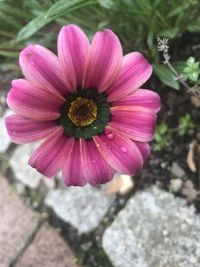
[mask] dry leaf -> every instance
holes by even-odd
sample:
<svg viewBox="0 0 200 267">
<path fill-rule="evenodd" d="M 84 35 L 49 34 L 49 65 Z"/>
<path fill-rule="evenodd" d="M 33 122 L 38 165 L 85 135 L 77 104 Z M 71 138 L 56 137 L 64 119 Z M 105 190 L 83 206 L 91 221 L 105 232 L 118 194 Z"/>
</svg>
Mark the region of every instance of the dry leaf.
<svg viewBox="0 0 200 267">
<path fill-rule="evenodd" d="M 131 176 L 127 175 L 121 175 L 117 174 L 113 180 L 108 184 L 107 189 L 107 193 L 111 194 L 118 193 L 120 195 L 125 195 L 129 193 L 133 188 L 134 186 L 134 182 L 132 180 Z"/>
<path fill-rule="evenodd" d="M 197 196 L 197 190 L 195 189 L 193 184 L 192 181 L 188 180 L 184 183 L 184 185 L 182 191 L 182 193 L 186 198 L 188 202 L 191 202 L 195 200 Z"/>
<path fill-rule="evenodd" d="M 190 144 L 189 149 L 187 156 L 187 162 L 188 166 L 192 172 L 196 172 L 197 170 L 196 164 L 194 160 L 194 155 L 195 147 L 197 144 L 196 140 L 192 140 L 194 141 Z"/>
<path fill-rule="evenodd" d="M 196 96 L 191 96 L 191 101 L 193 105 L 197 108 L 199 108 L 200 106 L 200 98 Z"/>
</svg>

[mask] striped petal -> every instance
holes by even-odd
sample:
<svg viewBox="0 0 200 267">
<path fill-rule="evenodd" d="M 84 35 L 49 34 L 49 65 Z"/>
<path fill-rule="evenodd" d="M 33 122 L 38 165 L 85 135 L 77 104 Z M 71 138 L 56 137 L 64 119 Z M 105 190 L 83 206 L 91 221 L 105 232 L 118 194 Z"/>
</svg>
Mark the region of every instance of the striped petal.
<svg viewBox="0 0 200 267">
<path fill-rule="evenodd" d="M 92 41 L 90 49 L 89 54 L 86 70 L 84 78 L 83 88 L 95 88 L 100 92 L 104 92 L 112 83 L 115 79 L 118 73 L 122 63 L 122 50 L 120 42 L 117 36 L 110 30 L 105 30 L 96 33 Z"/>
<path fill-rule="evenodd" d="M 143 142 L 148 142 L 152 140 L 153 138 L 154 131 L 156 122 L 156 114 L 150 110 L 146 108 L 138 107 L 123 106 L 115 107 L 111 108 L 112 119 L 109 125 L 114 128 L 118 131 L 121 132 L 128 137 L 136 141 Z"/>
<path fill-rule="evenodd" d="M 148 143 L 138 142 L 134 141 L 134 142 L 140 151 L 141 154 L 143 158 L 143 162 L 146 162 L 147 158 L 148 159 L 150 155 L 150 145 Z"/>
<path fill-rule="evenodd" d="M 123 63 L 119 74 L 117 78 L 108 90 L 107 92 L 108 94 L 108 100 L 112 102 L 113 101 L 120 100 L 120 98 L 123 98 L 128 95 L 131 94 L 148 80 L 151 75 L 152 71 L 152 67 L 148 62 L 143 56 L 143 55 L 137 52 L 133 52 L 128 54 L 124 56 L 123 61 Z"/>
<path fill-rule="evenodd" d="M 131 175 L 133 174 L 142 167 L 143 163 L 143 157 L 138 147 L 133 141 L 128 138 L 127 138 L 113 129 L 107 126 L 107 128 L 104 134 L 95 136 L 93 138 L 98 149 L 103 157 L 111 167 L 120 173 Z"/>
<path fill-rule="evenodd" d="M 39 45 L 30 45 L 21 52 L 20 56 L 19 61 L 22 71 L 26 78 L 28 80 L 34 84 L 44 89 L 49 90 L 60 96 L 66 96 L 70 90 L 70 86 L 64 74 L 64 72 L 59 63 L 57 56 L 47 49 Z"/>
<path fill-rule="evenodd" d="M 65 71 L 66 76 L 67 76 L 71 86 L 74 90 L 78 87 L 81 87 L 82 85 L 83 76 L 83 72 L 85 68 L 86 62 L 88 56 L 89 48 L 90 44 L 88 39 L 84 32 L 78 27 L 74 25 L 67 25 L 69 26 L 64 26 L 61 30 L 58 37 L 58 56 L 61 63 Z"/>
<path fill-rule="evenodd" d="M 9 115 L 11 116 L 6 117 L 5 122 L 8 134 L 14 143 L 21 144 L 29 143 L 40 140 L 51 135 L 54 131 L 58 130 L 59 126 L 56 125 L 55 122 L 51 121 L 41 122 L 34 121 L 32 120 L 19 115 Z"/>
<path fill-rule="evenodd" d="M 62 166 L 63 154 L 63 147 L 65 143 L 66 139 L 65 135 L 63 133 L 63 128 L 60 128 L 52 134 L 32 155 L 29 161 L 30 166 L 37 169 L 37 171 L 47 177 L 51 177 L 55 176 Z"/>
<path fill-rule="evenodd" d="M 64 153 L 65 156 L 63 169 L 62 171 L 64 182 L 67 186 L 73 185 L 74 186 L 82 186 L 86 184 L 87 182 L 84 175 L 83 170 L 83 168 L 86 168 L 86 166 L 82 166 L 81 162 L 80 161 L 80 155 L 81 151 L 80 150 L 80 144 L 79 140 L 78 140 L 71 138 L 70 143 L 69 145 L 68 142 L 65 146 Z"/>
<path fill-rule="evenodd" d="M 28 118 L 40 121 L 57 119 L 60 115 L 59 111 L 62 104 L 63 104 L 63 100 L 62 100 L 51 93 L 40 89 L 34 86 L 26 80 L 20 79 L 12 81 L 12 87 L 8 94 L 7 99 L 8 106 L 17 113 Z"/>
<path fill-rule="evenodd" d="M 144 89 L 138 89 L 132 94 L 123 98 L 113 102 L 112 105 L 113 106 L 134 106 L 132 107 L 138 106 L 148 108 L 153 111 L 156 112 L 158 112 L 159 111 L 161 106 L 160 103 L 160 99 L 159 95 L 155 92 L 150 90 Z"/>
<path fill-rule="evenodd" d="M 83 167 L 84 165 L 83 172 L 88 182 L 92 185 L 101 184 L 107 182 L 112 179 L 113 175 L 113 170 L 104 159 L 101 155 L 96 146 L 93 140 L 87 140 L 81 139 L 81 149 L 80 147 L 81 155 L 81 162 Z"/>
</svg>

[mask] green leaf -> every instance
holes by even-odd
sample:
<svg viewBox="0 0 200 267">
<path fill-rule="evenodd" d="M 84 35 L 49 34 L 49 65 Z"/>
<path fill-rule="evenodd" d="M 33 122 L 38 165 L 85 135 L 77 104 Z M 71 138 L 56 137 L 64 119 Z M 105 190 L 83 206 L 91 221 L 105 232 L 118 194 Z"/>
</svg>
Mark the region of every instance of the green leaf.
<svg viewBox="0 0 200 267">
<path fill-rule="evenodd" d="M 164 30 L 158 33 L 157 36 L 160 36 L 170 38 L 172 39 L 176 37 L 179 32 L 179 27 L 175 27 L 169 30 Z"/>
<path fill-rule="evenodd" d="M 190 23 L 188 23 L 187 27 L 188 31 L 193 32 L 200 32 L 200 20 L 198 17 L 198 19 Z"/>
<path fill-rule="evenodd" d="M 64 0 L 59 0 L 61 1 L 58 1 L 53 5 L 51 7 L 47 12 L 45 16 L 46 19 L 54 19 L 62 15 L 65 15 L 70 12 L 83 7 L 96 4 L 97 2 L 94 0 L 93 1 L 87 0 L 88 1 L 82 0 L 72 0 L 68 1 Z"/>
<path fill-rule="evenodd" d="M 15 58 L 19 56 L 19 53 L 18 52 L 10 51 L 1 51 L 0 49 L 0 56 L 2 56 L 8 58 Z"/>
<path fill-rule="evenodd" d="M 186 65 L 185 61 L 175 61 L 174 63 L 173 61 L 173 66 L 178 73 L 182 73 L 184 69 L 186 66 Z"/>
<path fill-rule="evenodd" d="M 184 11 L 186 8 L 187 10 L 188 4 L 184 4 L 186 5 L 181 5 L 176 8 L 172 9 L 172 11 L 168 13 L 167 17 L 170 18 L 171 18 L 178 15 Z"/>
<path fill-rule="evenodd" d="M 159 64 L 154 64 L 153 66 L 154 72 L 158 77 L 161 81 L 162 82 L 166 85 L 176 90 L 179 90 L 180 88 L 178 81 L 175 80 L 172 73 L 166 66 Z"/>
<path fill-rule="evenodd" d="M 153 36 L 154 38 L 152 30 L 150 30 L 147 36 L 147 44 L 150 49 L 152 49 L 153 45 Z"/>
<path fill-rule="evenodd" d="M 51 20 L 45 18 L 44 15 L 45 14 L 42 14 L 32 20 L 24 27 L 20 30 L 17 36 L 17 40 L 18 42 L 29 38 L 30 37 L 40 29 L 50 22 Z"/>
<path fill-rule="evenodd" d="M 5 3 L 1 3 L 0 6 L 0 10 L 7 14 L 13 15 L 15 17 L 25 18 L 29 19 L 33 17 L 32 16 L 26 12 L 24 12 L 22 8 L 17 8 L 10 4 L 3 2 Z"/>
<path fill-rule="evenodd" d="M 158 7 L 162 1 L 163 0 L 155 0 L 153 4 L 153 7 L 154 9 Z"/>
<path fill-rule="evenodd" d="M 111 9 L 114 5 L 114 2 L 111 0 L 98 0 L 98 1 L 100 5 L 101 6 L 107 9 Z"/>
<path fill-rule="evenodd" d="M 192 66 L 194 70 L 197 70 L 199 67 L 199 62 L 195 62 Z"/>
<path fill-rule="evenodd" d="M 195 62 L 195 58 L 193 57 L 189 57 L 186 62 L 187 65 L 190 66 L 194 64 Z"/>
<path fill-rule="evenodd" d="M 199 73 L 197 72 L 192 72 L 188 74 L 188 76 L 190 80 L 195 82 L 196 81 L 198 80 Z"/>
<path fill-rule="evenodd" d="M 5 63 L 1 63 L 0 66 L 0 71 L 5 72 L 14 70 L 16 73 L 19 69 L 20 68 L 16 65 L 18 64 L 3 62 Z"/>
<path fill-rule="evenodd" d="M 14 18 L 12 17 L 14 16 L 9 16 L 3 12 L 1 10 L 0 13 L 0 21 L 2 21 L 11 27 L 16 30 L 17 28 L 17 30 L 21 28 L 23 26 Z M 2 23 L 0 22 L 0 26 Z"/>
</svg>

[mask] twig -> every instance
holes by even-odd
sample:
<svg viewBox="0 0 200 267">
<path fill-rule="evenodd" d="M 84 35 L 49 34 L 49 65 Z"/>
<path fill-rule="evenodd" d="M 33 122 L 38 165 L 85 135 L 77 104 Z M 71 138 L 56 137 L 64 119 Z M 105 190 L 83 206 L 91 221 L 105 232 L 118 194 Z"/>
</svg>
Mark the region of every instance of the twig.
<svg viewBox="0 0 200 267">
<path fill-rule="evenodd" d="M 187 90 L 187 93 L 200 97 L 199 92 L 198 94 L 199 88 L 200 87 L 196 86 L 190 87 L 183 79 L 181 74 L 178 73 L 171 64 L 170 61 L 170 56 L 168 52 L 169 49 L 168 40 L 169 39 L 165 38 L 162 39 L 158 37 L 157 40 L 157 47 L 159 52 L 162 52 L 162 55 L 164 59 L 163 64 L 167 65 L 168 67 L 174 75 L 174 78 L 180 82 Z"/>
</svg>

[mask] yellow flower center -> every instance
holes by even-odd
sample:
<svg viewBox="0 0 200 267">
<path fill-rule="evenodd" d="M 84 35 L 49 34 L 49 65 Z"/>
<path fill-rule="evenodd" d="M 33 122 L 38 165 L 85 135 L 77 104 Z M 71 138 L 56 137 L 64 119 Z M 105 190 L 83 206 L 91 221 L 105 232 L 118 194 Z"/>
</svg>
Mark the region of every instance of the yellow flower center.
<svg viewBox="0 0 200 267">
<path fill-rule="evenodd" d="M 81 98 L 83 97 L 79 97 L 72 101 L 71 103 L 68 114 L 69 119 L 78 127 L 84 127 L 89 125 L 93 123 L 94 119 L 95 121 L 97 117 L 97 106 L 95 102 L 91 99 Z"/>
</svg>

